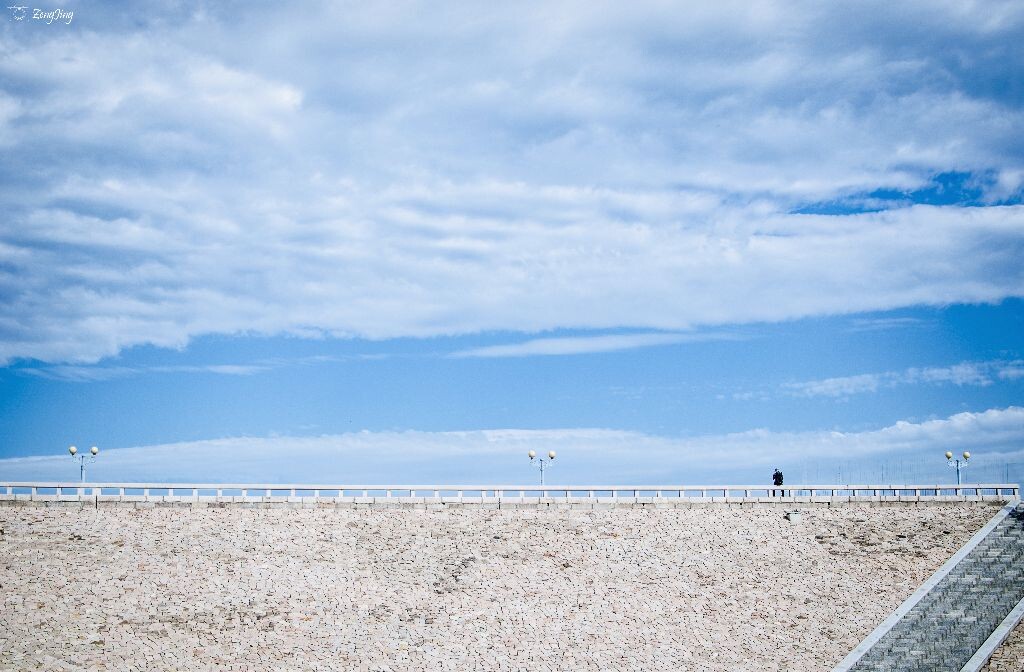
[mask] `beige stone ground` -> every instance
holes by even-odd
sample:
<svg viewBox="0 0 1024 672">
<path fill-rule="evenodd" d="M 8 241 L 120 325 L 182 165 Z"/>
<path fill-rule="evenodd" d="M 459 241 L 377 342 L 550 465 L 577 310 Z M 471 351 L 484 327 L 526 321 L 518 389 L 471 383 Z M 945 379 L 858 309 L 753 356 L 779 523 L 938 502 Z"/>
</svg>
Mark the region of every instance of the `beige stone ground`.
<svg viewBox="0 0 1024 672">
<path fill-rule="evenodd" d="M 1009 637 L 994 653 L 988 665 L 984 668 L 984 672 L 1024 672 L 1024 621 L 1013 630 Z"/>
<path fill-rule="evenodd" d="M 222 670 L 828 670 L 994 513 L 996 505 L 811 508 L 796 525 L 783 519 L 781 509 L 696 508 L 671 510 L 541 511 L 334 509 L 84 509 L 0 508 L 0 669 Z"/>
</svg>

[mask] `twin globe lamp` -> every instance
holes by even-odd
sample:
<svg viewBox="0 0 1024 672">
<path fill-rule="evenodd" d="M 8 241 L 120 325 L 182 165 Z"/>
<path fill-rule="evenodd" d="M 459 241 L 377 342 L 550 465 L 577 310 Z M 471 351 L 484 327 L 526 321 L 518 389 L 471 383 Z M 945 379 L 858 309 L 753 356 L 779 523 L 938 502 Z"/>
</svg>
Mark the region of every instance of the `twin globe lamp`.
<svg viewBox="0 0 1024 672">
<path fill-rule="evenodd" d="M 80 461 L 80 479 L 84 484 L 85 461 L 86 455 L 78 455 L 78 450 L 76 446 L 73 445 L 68 448 L 70 454 L 73 458 L 77 457 Z M 99 451 L 98 447 L 92 446 L 89 451 L 90 455 L 90 458 L 95 459 Z"/>
<path fill-rule="evenodd" d="M 536 451 L 530 449 L 528 453 L 531 463 L 536 465 L 540 471 L 540 484 L 545 485 L 544 476 L 544 472 L 546 467 L 546 463 L 554 460 L 556 456 L 556 452 L 552 450 L 547 453 L 547 461 L 543 458 L 537 459 Z"/>
<path fill-rule="evenodd" d="M 963 462 L 958 458 L 954 460 L 954 454 L 950 451 L 946 451 L 945 456 L 947 460 L 947 464 L 951 467 L 955 467 L 957 476 L 957 485 L 961 485 L 961 467 L 966 467 L 971 456 L 969 451 L 962 452 Z"/>
</svg>

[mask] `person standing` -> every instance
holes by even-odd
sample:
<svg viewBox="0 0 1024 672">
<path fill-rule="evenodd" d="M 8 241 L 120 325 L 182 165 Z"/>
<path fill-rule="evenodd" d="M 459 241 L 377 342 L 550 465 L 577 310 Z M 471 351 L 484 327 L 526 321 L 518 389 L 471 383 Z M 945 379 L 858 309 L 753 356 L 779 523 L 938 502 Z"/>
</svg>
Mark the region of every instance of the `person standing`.
<svg viewBox="0 0 1024 672">
<path fill-rule="evenodd" d="M 782 486 L 784 478 L 783 473 L 776 467 L 772 476 L 773 484 L 776 486 Z M 784 497 L 784 490 L 772 490 L 772 496 L 776 496 L 776 492 Z"/>
</svg>

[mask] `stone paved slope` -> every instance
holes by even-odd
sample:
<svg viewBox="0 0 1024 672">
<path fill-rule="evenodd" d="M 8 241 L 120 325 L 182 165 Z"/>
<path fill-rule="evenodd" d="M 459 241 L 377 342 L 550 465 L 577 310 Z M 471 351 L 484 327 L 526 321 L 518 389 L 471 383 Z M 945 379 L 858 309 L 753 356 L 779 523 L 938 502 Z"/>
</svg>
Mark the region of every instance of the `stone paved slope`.
<svg viewBox="0 0 1024 672">
<path fill-rule="evenodd" d="M 1024 505 L 1019 505 L 965 557 L 942 580 L 850 669 L 857 672 L 958 672 L 1024 596 Z"/>
<path fill-rule="evenodd" d="M 784 520 L 778 508 L 574 511 L 250 509 L 85 509 L 0 508 L 0 670 L 566 670 L 824 670 L 834 665 L 994 514 L 995 506 L 978 504 L 809 509 L 798 524 Z"/>
</svg>

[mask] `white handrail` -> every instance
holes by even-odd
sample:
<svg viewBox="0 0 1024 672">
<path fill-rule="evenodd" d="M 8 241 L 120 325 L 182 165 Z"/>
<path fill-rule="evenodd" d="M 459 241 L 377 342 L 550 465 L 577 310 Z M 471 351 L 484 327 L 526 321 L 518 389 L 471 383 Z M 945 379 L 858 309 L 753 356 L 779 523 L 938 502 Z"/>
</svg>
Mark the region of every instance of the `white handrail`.
<svg viewBox="0 0 1024 672">
<path fill-rule="evenodd" d="M 233 497 L 299 500 L 309 497 L 318 500 L 374 499 L 377 492 L 381 498 L 433 498 L 445 501 L 459 501 L 469 497 L 482 499 L 517 500 L 533 499 L 598 500 L 606 496 L 619 501 L 677 498 L 691 500 L 728 501 L 810 498 L 894 499 L 915 501 L 952 496 L 963 497 L 1004 496 L 1011 499 L 1019 498 L 1019 485 L 1006 483 L 933 484 L 803 484 L 787 486 L 757 485 L 560 485 L 556 486 L 510 485 L 444 485 L 262 484 L 115 482 L 103 483 L 10 481 L 0 483 L 0 498 L 7 499 L 27 496 L 31 498 L 104 497 L 158 499 L 165 501 L 200 500 L 206 491 L 214 493 L 215 501 L 233 501 Z M 165 494 L 153 494 L 154 489 Z"/>
<path fill-rule="evenodd" d="M 776 486 L 770 484 L 748 485 L 613 484 L 593 485 L 555 485 L 449 484 L 305 484 L 283 483 L 255 483 L 233 484 L 229 483 L 113 482 L 43 481 L 0 481 L 0 487 L 90 488 L 171 489 L 208 489 L 311 490 L 418 490 L 438 490 L 445 491 L 464 490 L 479 491 L 508 490 L 547 491 L 628 490 L 651 491 L 663 490 L 674 491 L 683 490 L 687 491 L 790 490 L 839 490 L 843 491 L 862 490 L 963 490 L 1003 488 L 1019 488 L 1018 484 L 1002 483 L 922 484 L 800 484 Z"/>
</svg>

